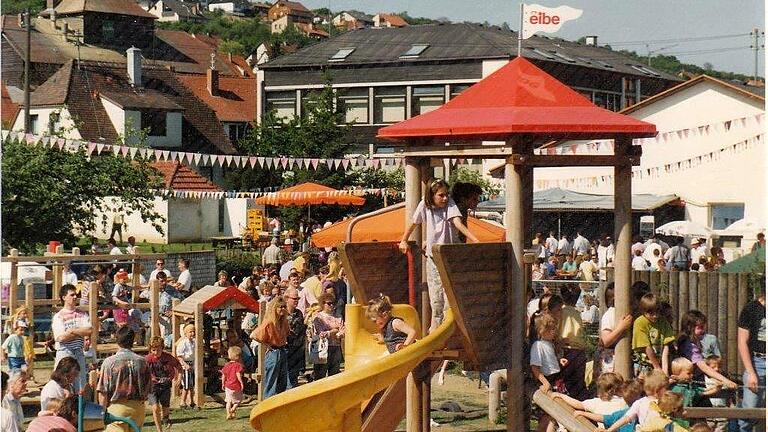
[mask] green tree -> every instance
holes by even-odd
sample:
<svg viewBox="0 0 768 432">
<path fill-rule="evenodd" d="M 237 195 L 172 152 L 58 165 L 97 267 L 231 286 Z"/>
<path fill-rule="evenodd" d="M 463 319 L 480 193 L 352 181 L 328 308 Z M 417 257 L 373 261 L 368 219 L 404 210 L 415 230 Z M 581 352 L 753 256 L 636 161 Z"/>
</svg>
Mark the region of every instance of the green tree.
<svg viewBox="0 0 768 432">
<path fill-rule="evenodd" d="M 485 195 L 498 195 L 501 190 L 499 186 L 495 185 L 482 176 L 480 172 L 472 168 L 463 166 L 460 166 L 450 172 L 449 184 L 452 185 L 458 182 L 472 183 L 481 187 Z"/>
<path fill-rule="evenodd" d="M 220 42 L 218 48 L 219 51 L 226 54 L 245 55 L 245 49 L 242 43 L 236 40 L 225 40 Z"/>
<path fill-rule="evenodd" d="M 29 7 L 33 15 L 39 12 L 45 8 L 46 4 L 46 0 L 3 0 L 0 4 L 0 10 L 3 15 L 10 14 L 16 14 L 24 12 Z"/>
<path fill-rule="evenodd" d="M 41 245 L 53 239 L 72 244 L 79 235 L 93 234 L 99 223 L 105 228 L 111 204 L 107 197 L 116 197 L 122 202 L 124 214 L 140 213 L 143 221 L 152 223 L 159 232 L 163 232 L 159 224 L 163 219 L 154 209 L 155 190 L 163 188 L 162 177 L 145 161 L 132 161 L 109 154 L 89 157 L 82 151 L 71 153 L 38 146 L 34 147 L 8 139 L 3 146 L 2 171 L 2 235 L 4 244 L 32 254 Z M 101 221 L 96 221 L 95 213 L 103 214 Z"/>
</svg>

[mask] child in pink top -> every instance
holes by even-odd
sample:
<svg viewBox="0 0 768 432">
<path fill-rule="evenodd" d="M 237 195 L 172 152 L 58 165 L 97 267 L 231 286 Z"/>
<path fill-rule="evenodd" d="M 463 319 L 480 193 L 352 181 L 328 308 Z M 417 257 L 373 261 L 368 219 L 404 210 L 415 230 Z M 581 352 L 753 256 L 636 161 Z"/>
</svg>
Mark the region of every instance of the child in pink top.
<svg viewBox="0 0 768 432">
<path fill-rule="evenodd" d="M 232 419 L 236 418 L 236 411 L 243 398 L 243 367 L 241 362 L 242 352 L 240 347 L 233 346 L 228 349 L 228 357 L 230 361 L 221 369 L 222 379 L 222 387 L 225 392 L 225 398 L 227 414 L 227 419 Z"/>
</svg>

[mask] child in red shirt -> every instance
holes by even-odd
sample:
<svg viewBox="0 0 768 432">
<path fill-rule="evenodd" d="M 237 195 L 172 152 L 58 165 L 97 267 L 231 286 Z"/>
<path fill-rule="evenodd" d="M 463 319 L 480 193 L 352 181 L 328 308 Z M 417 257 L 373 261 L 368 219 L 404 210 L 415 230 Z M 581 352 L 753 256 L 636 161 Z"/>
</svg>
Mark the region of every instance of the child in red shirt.
<svg viewBox="0 0 768 432">
<path fill-rule="evenodd" d="M 232 419 L 236 418 L 236 411 L 243 398 L 243 367 L 241 362 L 242 354 L 241 347 L 233 346 L 228 349 L 228 357 L 230 361 L 221 369 L 222 379 L 222 387 L 225 392 L 225 398 L 227 414 L 227 419 Z"/>
<path fill-rule="evenodd" d="M 169 353 L 164 351 L 164 342 L 161 336 L 156 336 L 151 339 L 149 346 L 150 352 L 145 358 L 149 367 L 153 384 L 153 388 L 148 397 L 148 402 L 152 406 L 153 416 L 157 432 L 162 432 L 162 425 L 165 424 L 166 428 L 170 426 L 169 412 L 172 381 L 178 376 L 182 369 L 180 362 L 173 356 Z"/>
</svg>

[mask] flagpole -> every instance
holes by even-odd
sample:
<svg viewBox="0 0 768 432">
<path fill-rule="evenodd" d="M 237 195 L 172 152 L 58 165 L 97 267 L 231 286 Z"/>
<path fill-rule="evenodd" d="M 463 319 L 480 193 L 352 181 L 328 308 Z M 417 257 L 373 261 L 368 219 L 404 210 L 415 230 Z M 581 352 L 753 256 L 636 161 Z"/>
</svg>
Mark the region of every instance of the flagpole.
<svg viewBox="0 0 768 432">
<path fill-rule="evenodd" d="M 520 4 L 520 23 L 518 37 L 517 58 L 522 56 L 522 49 L 523 31 L 524 9 L 524 4 L 522 1 Z"/>
</svg>

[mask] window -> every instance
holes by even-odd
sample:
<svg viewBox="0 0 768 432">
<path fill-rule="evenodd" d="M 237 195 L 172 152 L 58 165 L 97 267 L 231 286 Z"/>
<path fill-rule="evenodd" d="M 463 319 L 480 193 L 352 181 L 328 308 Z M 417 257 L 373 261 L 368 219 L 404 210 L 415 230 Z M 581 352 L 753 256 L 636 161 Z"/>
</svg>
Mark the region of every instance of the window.
<svg viewBox="0 0 768 432">
<path fill-rule="evenodd" d="M 307 113 L 312 109 L 313 101 L 320 92 L 317 90 L 302 90 L 301 93 L 301 116 L 306 118 Z"/>
<path fill-rule="evenodd" d="M 381 87 L 375 89 L 374 106 L 374 122 L 378 124 L 387 123 L 395 123 L 405 120 L 406 104 L 406 91 L 404 87 Z"/>
<path fill-rule="evenodd" d="M 159 110 L 145 110 L 141 112 L 141 129 L 148 129 L 148 136 L 165 136 L 167 132 L 166 119 L 166 112 Z"/>
<path fill-rule="evenodd" d="M 350 48 L 342 48 L 337 51 L 328 61 L 331 62 L 340 62 L 345 60 L 355 49 L 356 48 L 352 47 Z"/>
<path fill-rule="evenodd" d="M 369 123 L 369 99 L 368 88 L 348 88 L 346 89 L 340 89 L 338 93 L 338 98 L 339 110 L 345 113 L 345 122 L 362 124 Z"/>
<path fill-rule="evenodd" d="M 245 136 L 248 130 L 248 123 L 229 123 L 225 125 L 231 143 L 236 143 Z"/>
<path fill-rule="evenodd" d="M 58 112 L 52 112 L 49 117 L 48 122 L 48 133 L 51 135 L 55 134 L 56 132 L 60 127 L 60 113 Z"/>
<path fill-rule="evenodd" d="M 114 22 L 108 20 L 102 21 L 102 42 L 110 42 L 114 40 L 115 35 Z"/>
<path fill-rule="evenodd" d="M 416 58 L 420 56 L 429 46 L 428 44 L 414 44 L 404 53 L 399 57 L 402 59 L 412 58 Z"/>
<path fill-rule="evenodd" d="M 444 86 L 426 86 L 424 87 L 413 87 L 412 92 L 412 104 L 411 115 L 414 116 L 432 111 L 444 104 Z"/>
<path fill-rule="evenodd" d="M 450 98 L 453 99 L 465 90 L 471 86 L 471 84 L 455 84 L 450 86 Z"/>
<path fill-rule="evenodd" d="M 712 229 L 724 229 L 734 222 L 744 218 L 744 204 L 710 204 L 711 225 Z"/>
<path fill-rule="evenodd" d="M 296 93 L 293 91 L 278 91 L 276 92 L 267 92 L 266 96 L 267 104 L 266 102 L 267 111 L 274 111 L 277 118 L 289 120 L 293 118 L 296 114 Z"/>
<path fill-rule="evenodd" d="M 39 118 L 38 114 L 30 114 L 30 127 L 31 133 L 35 134 L 39 134 Z"/>
</svg>

